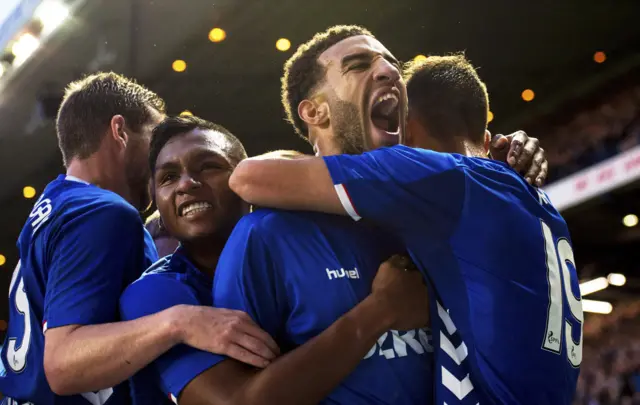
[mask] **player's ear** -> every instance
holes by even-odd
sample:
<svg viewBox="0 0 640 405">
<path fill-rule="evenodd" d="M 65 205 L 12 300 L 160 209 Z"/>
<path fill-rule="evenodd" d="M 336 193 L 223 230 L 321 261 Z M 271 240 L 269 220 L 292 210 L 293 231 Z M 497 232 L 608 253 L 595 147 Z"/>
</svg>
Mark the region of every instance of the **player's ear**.
<svg viewBox="0 0 640 405">
<path fill-rule="evenodd" d="M 328 108 L 327 103 L 323 102 L 317 102 L 312 100 L 304 99 L 298 106 L 298 113 L 300 118 L 309 126 L 319 126 L 325 123 L 329 119 Z"/>
<path fill-rule="evenodd" d="M 110 124 L 110 134 L 119 146 L 120 145 L 123 149 L 127 145 L 128 141 L 128 136 L 127 131 L 125 127 L 125 118 L 121 115 L 116 115 L 111 118 Z"/>
<path fill-rule="evenodd" d="M 486 155 L 489 153 L 491 144 L 491 135 L 489 131 L 485 129 L 483 146 L 484 150 L 484 155 Z"/>
</svg>

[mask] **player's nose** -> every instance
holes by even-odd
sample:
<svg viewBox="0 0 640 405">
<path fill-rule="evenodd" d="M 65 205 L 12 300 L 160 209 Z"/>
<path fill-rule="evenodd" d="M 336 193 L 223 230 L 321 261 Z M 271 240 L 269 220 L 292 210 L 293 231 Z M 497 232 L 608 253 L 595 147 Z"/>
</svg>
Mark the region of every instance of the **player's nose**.
<svg viewBox="0 0 640 405">
<path fill-rule="evenodd" d="M 202 184 L 197 178 L 189 173 L 185 173 L 180 176 L 178 183 L 177 188 L 178 193 L 186 193 L 194 189 L 201 188 Z"/>
<path fill-rule="evenodd" d="M 398 68 L 387 60 L 381 57 L 376 60 L 374 66 L 374 80 L 378 82 L 387 82 L 393 84 L 400 80 L 400 72 Z"/>
</svg>

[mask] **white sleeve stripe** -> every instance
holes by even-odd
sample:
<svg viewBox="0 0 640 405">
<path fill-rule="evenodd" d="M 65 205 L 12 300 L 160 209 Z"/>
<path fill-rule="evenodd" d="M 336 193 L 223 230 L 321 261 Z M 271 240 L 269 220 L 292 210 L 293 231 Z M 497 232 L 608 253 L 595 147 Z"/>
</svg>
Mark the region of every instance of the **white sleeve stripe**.
<svg viewBox="0 0 640 405">
<path fill-rule="evenodd" d="M 336 184 L 334 187 L 336 191 L 342 205 L 345 210 L 355 221 L 360 221 L 361 217 L 357 212 L 354 207 L 350 198 L 343 184 Z"/>
</svg>

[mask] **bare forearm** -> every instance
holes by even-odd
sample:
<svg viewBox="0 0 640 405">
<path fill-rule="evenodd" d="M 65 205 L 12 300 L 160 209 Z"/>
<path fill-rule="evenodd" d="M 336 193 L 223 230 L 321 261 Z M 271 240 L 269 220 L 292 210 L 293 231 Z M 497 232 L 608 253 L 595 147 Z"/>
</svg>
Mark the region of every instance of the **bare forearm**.
<svg viewBox="0 0 640 405">
<path fill-rule="evenodd" d="M 310 157 L 293 160 L 277 159 L 246 159 L 237 166 L 230 178 L 229 183 L 231 189 L 246 201 L 258 206 L 292 210 L 303 210 L 323 212 L 340 215 L 347 215 L 336 193 L 328 170 L 323 160 L 315 157 Z"/>
<path fill-rule="evenodd" d="M 320 335 L 289 353 L 281 357 L 265 369 L 255 374 L 242 389 L 240 399 L 233 403 L 252 404 L 316 404 L 324 398 L 343 380 L 353 371 L 382 334 L 388 329 L 389 322 L 380 318 L 379 302 L 371 296 L 343 316 Z"/>
<path fill-rule="evenodd" d="M 95 325 L 79 326 L 64 337 L 63 341 L 56 343 L 55 349 L 45 346 L 45 371 L 49 382 L 54 392 L 63 395 L 94 391 L 114 386 L 127 379 L 178 343 L 178 334 L 174 321 L 176 315 L 168 310 L 131 321 Z M 47 334 L 56 331 L 51 329 Z"/>
</svg>

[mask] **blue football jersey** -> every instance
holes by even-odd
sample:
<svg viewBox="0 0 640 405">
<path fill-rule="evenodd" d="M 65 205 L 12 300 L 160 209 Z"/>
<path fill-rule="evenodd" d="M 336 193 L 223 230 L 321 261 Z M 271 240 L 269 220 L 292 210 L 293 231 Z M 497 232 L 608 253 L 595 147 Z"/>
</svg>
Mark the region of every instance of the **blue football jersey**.
<svg viewBox="0 0 640 405">
<path fill-rule="evenodd" d="M 370 294 L 373 279 L 381 262 L 400 250 L 396 242 L 374 228 L 359 226 L 347 218 L 317 213 L 299 213 L 262 209 L 242 218 L 230 237 L 220 258 L 214 279 L 214 306 L 246 311 L 264 330 L 271 334 L 284 352 L 303 344 L 319 334 Z M 322 403 L 355 405 L 362 404 L 425 404 L 431 401 L 431 386 L 424 382 L 432 378 L 430 331 L 425 329 L 405 331 L 390 330 L 382 335 L 357 367 Z"/>
<path fill-rule="evenodd" d="M 212 279 L 198 270 L 185 254 L 183 248 L 179 247 L 174 254 L 162 258 L 145 272 L 142 277 L 127 288 L 121 297 L 120 308 L 123 319 L 130 320 L 153 314 L 176 305 L 182 304 L 211 306 L 213 302 L 211 294 Z M 157 359 L 131 379 L 132 391 L 135 405 L 148 404 L 158 405 L 172 400 L 175 404 L 183 389 L 198 375 L 222 361 L 226 357 L 201 351 L 185 345 L 180 345 L 171 349 Z"/>
<path fill-rule="evenodd" d="M 334 156 L 324 158 L 344 208 L 354 219 L 367 218 L 400 237 L 414 260 L 435 290 L 431 319 L 435 345 L 435 400 L 437 405 L 457 403 L 470 404 L 570 405 L 573 399 L 582 356 L 582 307 L 572 248 L 566 223 L 542 191 L 529 185 L 507 165 L 491 160 L 439 153 L 401 146 L 369 152 L 359 156 Z"/>
<path fill-rule="evenodd" d="M 17 243 L 20 259 L 11 279 L 9 298 L 9 321 L 1 357 L 6 372 L 0 379 L 0 391 L 16 403 L 89 405 L 94 404 L 129 404 L 130 397 L 127 383 L 100 391 L 71 396 L 57 396 L 50 389 L 43 369 L 44 337 L 47 329 L 70 325 L 88 325 L 119 321 L 118 300 L 125 287 L 136 279 L 157 257 L 153 241 L 144 227 L 137 210 L 117 194 L 66 176 L 62 175 L 47 186 L 32 210 Z"/>
</svg>

